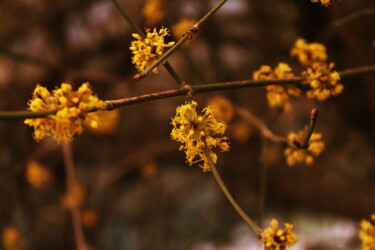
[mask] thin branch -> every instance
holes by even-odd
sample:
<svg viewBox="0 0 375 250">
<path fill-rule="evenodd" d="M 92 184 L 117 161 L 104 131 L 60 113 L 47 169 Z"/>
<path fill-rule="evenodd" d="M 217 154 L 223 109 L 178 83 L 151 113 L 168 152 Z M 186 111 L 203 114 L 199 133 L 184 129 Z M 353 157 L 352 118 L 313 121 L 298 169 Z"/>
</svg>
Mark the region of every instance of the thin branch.
<svg viewBox="0 0 375 250">
<path fill-rule="evenodd" d="M 233 197 L 228 190 L 225 184 L 221 178 L 211 157 L 207 149 L 203 148 L 204 152 L 209 164 L 216 181 L 225 195 L 228 200 L 229 201 L 236 211 L 242 218 L 251 228 L 259 239 L 261 236 L 262 231 L 258 226 L 242 209 L 234 199 Z"/>
<path fill-rule="evenodd" d="M 76 184 L 75 170 L 71 142 L 62 144 L 64 162 L 66 173 L 66 182 L 68 194 L 73 194 Z M 86 249 L 86 243 L 84 235 L 82 228 L 81 214 L 80 213 L 79 207 L 74 198 L 72 204 L 70 204 L 69 209 L 71 213 L 72 218 L 72 222 L 76 245 L 77 250 L 81 250 Z"/>
<path fill-rule="evenodd" d="M 227 0 L 222 0 L 217 4 L 204 16 L 186 32 L 178 42 L 171 48 L 167 51 L 157 60 L 143 71 L 137 74 L 133 77 L 135 80 L 139 80 L 145 77 L 149 72 L 162 63 L 175 51 L 185 43 L 185 42 L 193 37 L 193 35 L 199 31 L 201 25 L 206 22 L 209 17 L 216 13 Z"/>
<path fill-rule="evenodd" d="M 286 144 L 288 143 L 288 141 L 286 137 L 276 135 L 269 129 L 267 125 L 252 113 L 250 111 L 240 107 L 235 107 L 235 110 L 237 114 L 252 125 L 254 126 L 259 130 L 263 137 L 274 142 L 278 142 Z"/>
<path fill-rule="evenodd" d="M 143 38 L 147 37 L 146 36 L 146 35 L 143 31 L 136 23 L 133 19 L 126 11 L 117 0 L 111 0 L 115 6 L 130 25 L 133 29 L 137 33 Z M 167 60 L 164 65 L 164 66 L 166 69 L 175 80 L 178 84 L 183 84 L 184 82 Z"/>
<path fill-rule="evenodd" d="M 315 108 L 311 111 L 310 120 L 307 133 L 304 141 L 302 145 L 301 144 L 301 148 L 306 149 L 309 147 L 309 142 L 313 132 L 316 124 L 316 120 L 319 112 L 317 108 Z"/>
<path fill-rule="evenodd" d="M 369 8 L 367 9 L 361 10 L 350 14 L 346 16 L 345 17 L 335 21 L 332 25 L 338 27 L 342 25 L 352 21 L 358 18 L 368 15 L 374 15 L 375 13 L 375 8 Z"/>
</svg>

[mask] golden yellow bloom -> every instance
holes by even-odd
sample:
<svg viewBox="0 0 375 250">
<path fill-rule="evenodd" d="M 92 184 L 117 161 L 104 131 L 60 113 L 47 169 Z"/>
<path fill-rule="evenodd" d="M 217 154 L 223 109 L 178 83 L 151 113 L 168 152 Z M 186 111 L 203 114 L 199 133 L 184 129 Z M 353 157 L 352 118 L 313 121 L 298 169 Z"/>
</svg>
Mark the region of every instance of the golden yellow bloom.
<svg viewBox="0 0 375 250">
<path fill-rule="evenodd" d="M 324 62 L 326 61 L 328 56 L 327 57 L 326 49 L 324 45 L 319 43 L 309 43 L 305 40 L 301 38 L 300 38 L 296 40 L 296 41 L 290 52 L 290 56 L 294 57 L 296 56 L 301 64 L 306 67 L 306 66 L 310 66 L 315 63 L 318 62 Z"/>
<path fill-rule="evenodd" d="M 19 249 L 18 246 L 19 246 L 20 234 L 18 229 L 12 226 L 8 226 L 3 229 L 2 236 L 3 245 L 6 250 L 14 250 Z"/>
<path fill-rule="evenodd" d="M 244 143 L 248 140 L 252 133 L 252 127 L 247 123 L 243 121 L 242 121 L 232 124 L 230 127 L 231 138 L 240 143 Z"/>
<path fill-rule="evenodd" d="M 30 185 L 31 185 L 36 188 L 39 188 L 50 182 L 52 179 L 52 175 L 50 171 L 42 165 L 35 161 L 31 160 L 27 162 L 26 169 L 26 179 Z"/>
<path fill-rule="evenodd" d="M 270 227 L 264 230 L 262 234 L 262 238 L 264 246 L 264 250 L 285 250 L 287 247 L 291 247 L 298 241 L 298 237 L 292 232 L 293 228 L 293 225 L 286 223 L 284 225 L 284 229 L 278 229 L 278 224 L 277 220 L 273 219 L 270 224 Z"/>
<path fill-rule="evenodd" d="M 334 64 L 332 63 L 329 64 L 325 63 L 315 63 L 310 67 L 309 67 L 304 71 L 302 73 L 303 76 L 306 76 L 306 80 L 302 83 L 309 85 L 312 89 L 307 92 L 307 98 L 315 98 L 320 101 L 324 101 L 331 96 L 335 96 L 342 93 L 344 87 L 340 82 L 339 84 L 340 76 L 337 71 L 333 71 Z"/>
<path fill-rule="evenodd" d="M 143 71 L 155 61 L 161 57 L 163 53 L 164 48 L 173 46 L 175 42 L 170 42 L 166 44 L 164 38 L 169 35 L 167 28 L 161 28 L 158 32 L 155 27 L 152 32 L 148 29 L 146 29 L 146 38 L 142 38 L 139 34 L 133 33 L 132 35 L 136 40 L 131 42 L 130 49 L 133 55 L 132 59 L 132 63 L 136 65 L 136 67 L 139 71 Z M 159 71 L 155 67 L 152 72 L 156 73 Z"/>
<path fill-rule="evenodd" d="M 359 238 L 361 239 L 362 245 L 362 250 L 375 250 L 375 214 L 372 214 L 371 217 L 372 222 L 364 219 L 362 220 L 360 225 L 361 229 L 359 233 Z"/>
<path fill-rule="evenodd" d="M 80 207 L 83 203 L 85 199 L 86 192 L 83 186 L 77 183 L 72 187 L 72 188 L 70 191 L 63 195 L 63 196 L 61 199 L 61 205 L 65 208 L 67 208 Z"/>
<path fill-rule="evenodd" d="M 95 210 L 89 209 L 85 209 L 81 214 L 82 222 L 83 226 L 84 226 L 87 228 L 93 228 L 98 224 L 99 218 L 98 214 Z"/>
<path fill-rule="evenodd" d="M 300 90 L 294 86 L 288 86 L 273 85 L 269 86 L 266 86 L 267 92 L 267 97 L 268 103 L 271 108 L 280 109 L 285 111 L 289 111 L 290 109 L 289 95 L 298 96 L 300 95 Z M 273 70 L 270 66 L 266 65 L 261 66 L 259 70 L 255 71 L 253 74 L 253 79 L 256 80 L 287 79 L 295 77 L 294 76 L 291 68 L 288 64 L 284 63 L 279 63 L 275 69 Z"/>
<path fill-rule="evenodd" d="M 330 0 L 320 0 L 321 4 L 324 6 L 328 6 L 330 4 Z M 315 3 L 319 2 L 319 0 L 311 0 L 311 2 Z"/>
<path fill-rule="evenodd" d="M 233 105 L 231 101 L 225 97 L 220 95 L 217 95 L 207 100 L 207 106 L 209 106 L 213 109 L 213 113 L 216 118 L 224 121 L 227 123 L 231 121 L 233 119 L 234 115 L 234 109 Z"/>
<path fill-rule="evenodd" d="M 290 166 L 294 166 L 297 164 L 305 163 L 307 165 L 312 165 L 314 162 L 314 157 L 319 156 L 324 149 L 325 145 L 322 139 L 322 135 L 319 133 L 312 133 L 309 143 L 308 148 L 304 149 L 296 147 L 289 147 L 285 149 L 284 154 L 286 156 L 287 164 Z M 305 139 L 308 128 L 309 127 L 305 127 L 304 129 L 300 131 L 296 134 L 293 132 L 288 134 L 288 140 L 292 142 L 296 141 L 297 142 L 302 145 Z"/>
<path fill-rule="evenodd" d="M 97 115 L 94 113 L 90 113 L 90 111 L 104 109 L 106 103 L 94 96 L 89 84 L 84 82 L 77 91 L 73 91 L 71 85 L 66 83 L 62 83 L 60 88 L 55 89 L 51 94 L 45 87 L 43 87 L 38 84 L 34 91 L 32 98 L 29 102 L 29 110 L 34 112 L 43 111 L 55 111 L 56 113 L 43 118 L 25 119 L 24 123 L 30 126 L 33 126 L 35 130 L 34 134 L 34 138 L 38 141 L 47 136 L 52 136 L 58 143 L 71 141 L 74 135 L 79 134 L 83 132 L 83 122 L 88 116 L 92 122 L 90 125 L 94 127 L 98 125 Z"/>
<path fill-rule="evenodd" d="M 188 19 L 184 18 L 184 19 L 179 20 L 176 24 L 171 27 L 171 29 L 173 37 L 177 40 L 181 39 L 184 34 L 188 31 L 189 31 L 192 26 L 196 23 L 196 21 L 192 19 Z M 188 40 L 185 44 L 189 42 Z"/>
<path fill-rule="evenodd" d="M 146 0 L 145 4 L 142 11 L 143 15 L 144 15 L 147 26 L 153 26 L 163 19 L 165 15 L 165 13 L 163 9 L 163 4 L 162 0 Z"/>
<path fill-rule="evenodd" d="M 119 111 L 120 110 L 116 109 L 115 110 L 107 111 L 99 111 L 95 113 L 96 115 L 95 120 L 97 117 L 97 120 L 93 121 L 91 119 L 92 117 L 90 116 L 85 119 L 84 125 L 92 132 L 96 134 L 109 134 L 113 132 L 116 128 L 118 126 L 119 120 Z M 92 126 L 93 124 L 96 125 L 97 123 L 97 126 Z"/>
<path fill-rule="evenodd" d="M 204 162 L 199 166 L 205 171 L 210 171 L 210 167 L 203 150 L 205 147 L 209 152 L 214 163 L 217 163 L 217 155 L 213 152 L 213 148 L 220 148 L 221 152 L 229 151 L 229 145 L 226 141 L 228 137 L 222 137 L 225 131 L 227 126 L 224 121 L 219 120 L 214 117 L 212 107 L 207 107 L 203 109 L 203 115 L 198 115 L 196 111 L 197 102 L 193 101 L 180 106 L 176 110 L 176 116 L 173 118 L 171 123 L 173 127 L 171 134 L 172 139 L 182 143 L 180 150 L 185 152 L 187 162 L 191 165 L 200 162 Z"/>
</svg>

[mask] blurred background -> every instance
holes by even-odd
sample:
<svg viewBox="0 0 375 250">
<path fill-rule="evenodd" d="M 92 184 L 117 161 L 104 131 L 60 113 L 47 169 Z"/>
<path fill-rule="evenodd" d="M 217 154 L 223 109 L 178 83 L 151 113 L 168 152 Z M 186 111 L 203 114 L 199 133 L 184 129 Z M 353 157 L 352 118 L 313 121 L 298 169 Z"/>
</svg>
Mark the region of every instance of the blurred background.
<svg viewBox="0 0 375 250">
<path fill-rule="evenodd" d="M 207 93 L 194 96 L 202 108 L 214 98 L 228 101 L 229 106 L 245 108 L 267 123 L 277 135 L 285 135 L 292 131 L 299 131 L 308 122 L 310 110 L 316 106 L 320 111 L 316 130 L 322 133 L 327 147 L 312 167 L 305 166 L 287 167 L 281 144 L 265 142 L 258 130 L 234 112 L 228 120 L 231 149 L 229 153 L 218 154 L 218 168 L 229 189 L 243 209 L 256 221 L 263 212 L 265 218 L 261 226 L 267 227 L 271 218 L 277 218 L 280 224 L 291 222 L 301 239 L 293 249 L 361 249 L 358 234 L 360 220 L 375 212 L 375 95 L 374 74 L 341 80 L 346 88 L 341 95 L 321 103 L 304 97 L 291 99 L 292 109 L 275 117 L 275 112 L 268 107 L 264 88 L 256 88 Z M 186 98 L 182 96 L 124 107 L 105 116 L 106 128 L 86 131 L 74 139 L 73 146 L 84 235 L 92 249 L 191 249 L 199 250 L 230 249 L 262 249 L 252 232 L 233 210 L 210 173 L 203 173 L 199 167 L 186 165 L 183 153 L 178 151 L 179 144 L 170 139 L 171 121 L 177 106 L 183 104 Z M 72 83 L 76 88 L 88 80 L 100 99 L 114 99 L 178 88 L 173 79 L 163 67 L 159 67 L 159 74 L 151 74 L 139 82 L 132 80 L 136 70 L 131 63 L 130 43 L 132 30 L 111 1 L 91 0 L 40 1 L 36 0 L 1 0 L 0 8 L 0 111 L 25 110 L 37 82 L 51 90 L 63 82 Z M 192 85 L 197 84 L 249 79 L 262 63 L 275 67 L 279 61 L 290 63 L 296 75 L 302 70 L 297 61 L 289 57 L 289 51 L 298 37 L 326 44 L 330 61 L 340 70 L 374 64 L 375 14 L 367 14 L 339 25 L 333 24 L 357 11 L 375 8 L 374 1 L 334 0 L 328 8 L 306 0 L 265 0 L 261 1 L 229 0 L 204 26 L 194 38 L 168 59 L 183 80 Z M 32 129 L 19 121 L 0 121 L 0 230 L 2 234 L 1 249 L 76 249 L 70 214 L 64 205 L 66 182 L 61 146 L 49 138 L 38 143 L 32 139 Z M 142 28 L 172 27 L 184 19 L 198 20 L 218 2 L 210 0 L 165 1 L 161 0 L 122 0 L 121 4 Z M 264 211 L 258 211 L 261 165 L 267 165 L 267 192 Z"/>
</svg>

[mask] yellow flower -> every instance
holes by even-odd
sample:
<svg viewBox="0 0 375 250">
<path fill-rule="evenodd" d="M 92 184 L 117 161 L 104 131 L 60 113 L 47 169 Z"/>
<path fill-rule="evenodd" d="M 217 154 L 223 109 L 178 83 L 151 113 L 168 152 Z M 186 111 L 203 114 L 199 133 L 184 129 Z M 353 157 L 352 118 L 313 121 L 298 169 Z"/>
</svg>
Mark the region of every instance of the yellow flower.
<svg viewBox="0 0 375 250">
<path fill-rule="evenodd" d="M 8 226 L 3 229 L 2 236 L 3 245 L 6 250 L 12 250 L 19 249 L 20 234 L 18 229 L 12 226 Z"/>
<path fill-rule="evenodd" d="M 43 111 L 55 111 L 55 113 L 42 118 L 29 119 L 25 119 L 24 123 L 30 126 L 33 126 L 35 130 L 34 134 L 34 138 L 38 141 L 47 136 L 52 136 L 58 143 L 71 141 L 75 134 L 79 134 L 83 132 L 83 122 L 87 117 L 92 121 L 91 126 L 97 125 L 98 116 L 94 113 L 90 113 L 90 111 L 104 109 L 106 103 L 94 96 L 89 84 L 84 82 L 77 91 L 73 91 L 71 85 L 66 83 L 62 83 L 60 88 L 55 89 L 51 94 L 44 86 L 37 85 L 33 93 L 32 98 L 29 102 L 29 110 L 34 112 Z"/>
<path fill-rule="evenodd" d="M 172 139 L 182 143 L 180 150 L 185 152 L 187 162 L 191 165 L 200 162 L 204 162 L 199 166 L 205 171 L 210 171 L 210 167 L 203 150 L 205 147 L 209 152 L 214 163 L 217 163 L 217 155 L 213 152 L 213 148 L 220 148 L 221 152 L 229 151 L 229 145 L 226 141 L 228 137 L 222 137 L 227 127 L 224 121 L 219 120 L 214 117 L 212 107 L 204 107 L 202 116 L 196 113 L 197 102 L 193 101 L 180 106 L 176 110 L 176 116 L 173 118 L 171 123 L 173 127 L 171 134 Z"/>
<path fill-rule="evenodd" d="M 359 238 L 361 239 L 362 245 L 362 250 L 375 250 L 375 214 L 372 214 L 371 217 L 372 222 L 364 219 L 362 220 L 360 225 L 361 229 L 359 233 Z"/>
<path fill-rule="evenodd" d="M 309 43 L 305 40 L 301 38 L 300 38 L 296 40 L 296 41 L 289 54 L 293 57 L 297 56 L 298 59 L 301 64 L 306 67 L 311 65 L 317 62 L 325 62 L 327 59 L 326 49 L 324 45 L 319 43 Z"/>
<path fill-rule="evenodd" d="M 231 101 L 225 97 L 220 95 L 219 95 L 209 98 L 206 105 L 210 106 L 213 110 L 214 112 L 214 116 L 218 119 L 225 121 L 227 123 L 231 121 L 233 119 L 234 115 L 234 109 L 233 105 Z"/>
<path fill-rule="evenodd" d="M 330 4 L 330 0 L 320 0 L 321 4 L 324 6 L 328 6 Z M 311 0 L 311 2 L 315 3 L 319 2 L 319 0 Z"/>
<path fill-rule="evenodd" d="M 115 110 L 107 111 L 100 111 L 96 112 L 96 115 L 95 120 L 90 119 L 92 118 L 91 116 L 86 118 L 84 124 L 90 131 L 96 134 L 109 134 L 113 132 L 115 130 L 119 123 L 119 111 L 120 110 L 116 109 Z"/>
<path fill-rule="evenodd" d="M 27 162 L 26 171 L 26 179 L 30 185 L 36 188 L 39 188 L 43 186 L 52 180 L 52 175 L 50 171 L 42 165 L 35 161 L 31 160 Z"/>
<path fill-rule="evenodd" d="M 303 84 L 309 85 L 312 89 L 307 92 L 307 98 L 315 98 L 320 101 L 324 101 L 331 96 L 335 96 L 342 93 L 344 87 L 340 82 L 339 84 L 340 76 L 337 71 L 333 71 L 334 64 L 332 63 L 329 64 L 325 63 L 315 63 L 310 67 L 308 67 L 304 72 L 303 70 L 302 75 L 306 77 L 306 79 Z"/>
<path fill-rule="evenodd" d="M 270 224 L 270 227 L 264 230 L 262 234 L 262 238 L 264 246 L 264 250 L 285 250 L 287 247 L 291 247 L 298 241 L 298 237 L 292 232 L 293 228 L 293 225 L 286 223 L 284 225 L 284 229 L 278 229 L 278 224 L 277 220 L 273 219 Z"/>
<path fill-rule="evenodd" d="M 173 46 L 175 42 L 170 42 L 166 44 L 164 38 L 169 35 L 167 28 L 161 28 L 158 32 L 155 27 L 152 32 L 148 29 L 146 29 L 146 38 L 142 38 L 139 34 L 133 33 L 132 35 L 136 40 L 131 42 L 130 49 L 133 55 L 132 59 L 132 63 L 136 65 L 136 67 L 139 71 L 143 71 L 154 62 L 162 56 L 164 48 Z M 159 71 L 155 67 L 152 72 L 156 73 Z"/>
<path fill-rule="evenodd" d="M 164 18 L 165 14 L 164 10 L 163 9 L 163 5 L 162 0 L 146 0 L 145 4 L 142 11 L 142 12 L 145 17 L 147 26 L 148 25 L 153 26 Z"/>
<path fill-rule="evenodd" d="M 71 208 L 83 206 L 82 205 L 85 199 L 86 194 L 86 190 L 85 189 L 81 184 L 75 183 L 69 191 L 61 197 L 60 201 L 62 206 L 65 208 Z"/>
<path fill-rule="evenodd" d="M 324 149 L 325 145 L 322 139 L 322 135 L 319 133 L 312 133 L 309 143 L 308 147 L 306 149 L 295 147 L 289 147 L 285 149 L 284 154 L 286 156 L 287 164 L 290 166 L 294 166 L 297 164 L 305 163 L 307 165 L 312 165 L 314 162 L 314 157 L 319 156 Z M 304 127 L 306 128 L 298 132 L 298 134 L 293 133 L 289 133 L 288 139 L 291 143 L 295 141 L 301 145 L 305 139 L 308 127 Z"/>
<path fill-rule="evenodd" d="M 288 86 L 272 85 L 266 87 L 267 93 L 267 97 L 268 103 L 271 108 L 277 109 L 281 109 L 285 111 L 289 111 L 290 109 L 289 95 L 298 96 L 300 95 L 300 90 L 294 86 Z M 253 80 L 260 80 L 283 79 L 289 79 L 294 77 L 293 73 L 291 72 L 291 68 L 288 64 L 284 63 L 279 63 L 275 69 L 273 70 L 270 66 L 266 65 L 261 66 L 259 70 L 255 71 L 253 74 Z"/>
<path fill-rule="evenodd" d="M 174 38 L 177 40 L 181 39 L 181 38 L 186 32 L 190 30 L 190 29 L 196 22 L 195 20 L 191 19 L 181 19 L 174 25 L 171 28 L 172 33 Z M 186 44 L 190 41 L 188 41 L 184 43 Z"/>
</svg>

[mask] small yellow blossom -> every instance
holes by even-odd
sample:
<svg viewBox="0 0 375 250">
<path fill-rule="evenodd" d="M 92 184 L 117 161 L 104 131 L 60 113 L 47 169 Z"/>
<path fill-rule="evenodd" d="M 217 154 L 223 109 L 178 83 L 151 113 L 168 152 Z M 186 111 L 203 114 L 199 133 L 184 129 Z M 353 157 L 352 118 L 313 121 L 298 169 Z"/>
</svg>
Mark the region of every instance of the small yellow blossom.
<svg viewBox="0 0 375 250">
<path fill-rule="evenodd" d="M 359 233 L 359 238 L 361 239 L 362 245 L 362 250 L 375 250 L 375 214 L 372 214 L 371 217 L 371 221 L 370 221 L 363 219 L 361 222 L 360 227 L 361 229 Z"/>
<path fill-rule="evenodd" d="M 162 56 L 164 48 L 173 46 L 175 42 L 170 42 L 166 44 L 164 40 L 166 36 L 170 36 L 167 28 L 161 28 L 158 32 L 155 27 L 152 32 L 148 29 L 146 29 L 146 38 L 142 38 L 139 34 L 133 33 L 132 35 L 136 40 L 131 42 L 130 49 L 133 55 L 132 59 L 132 63 L 136 65 L 136 68 L 140 71 L 144 71 L 148 67 L 154 62 Z M 155 67 L 152 72 L 156 73 L 159 71 Z"/>
<path fill-rule="evenodd" d="M 118 108 L 110 111 L 99 111 L 95 113 L 97 117 L 93 117 L 98 119 L 93 120 L 92 121 L 91 116 L 86 118 L 84 124 L 90 131 L 96 134 L 109 134 L 111 133 L 115 130 L 119 123 L 119 112 Z"/>
<path fill-rule="evenodd" d="M 7 226 L 9 227 L 4 228 L 2 233 L 2 237 L 3 245 L 6 250 L 14 250 L 19 249 L 20 234 L 18 229 L 12 226 Z"/>
<path fill-rule="evenodd" d="M 192 19 L 184 19 L 186 18 L 179 20 L 176 24 L 171 27 L 172 34 L 175 39 L 177 40 L 181 39 L 184 34 L 188 31 L 189 31 L 192 26 L 196 23 L 196 21 Z M 190 42 L 188 41 L 184 43 L 187 44 L 185 43 Z"/>
<path fill-rule="evenodd" d="M 217 95 L 207 100 L 207 106 L 208 106 L 212 107 L 215 118 L 225 121 L 227 123 L 231 121 L 233 119 L 234 115 L 234 109 L 233 105 L 231 101 L 225 97 L 220 95 Z"/>
<path fill-rule="evenodd" d="M 302 65 L 306 67 L 311 65 L 317 62 L 324 62 L 326 61 L 328 57 L 326 51 L 326 49 L 324 45 L 319 43 L 309 43 L 304 39 L 300 38 L 296 40 L 296 41 L 289 54 L 293 57 L 297 57 L 299 61 Z"/>
<path fill-rule="evenodd" d="M 203 115 L 198 115 L 196 111 L 197 102 L 193 101 L 180 106 L 176 110 L 176 116 L 173 118 L 171 123 L 173 127 L 171 134 L 172 139 L 182 143 L 180 150 L 185 152 L 187 162 L 191 165 L 200 162 L 204 162 L 199 166 L 205 171 L 210 171 L 210 166 L 203 150 L 205 148 L 207 149 L 214 163 L 217 163 L 217 155 L 213 152 L 213 148 L 220 148 L 221 152 L 229 151 L 229 145 L 226 141 L 228 137 L 222 137 L 227 127 L 224 121 L 216 119 L 213 114 L 213 109 L 209 106 L 203 109 Z"/>
<path fill-rule="evenodd" d="M 320 1 L 323 6 L 328 6 L 330 4 L 330 0 L 320 0 Z M 316 3 L 320 2 L 319 1 L 319 0 L 311 0 L 311 2 Z"/>
<path fill-rule="evenodd" d="M 252 128 L 249 124 L 249 123 L 242 121 L 238 122 L 237 122 L 231 125 L 230 129 L 231 137 L 232 138 L 239 143 L 244 143 L 248 140 L 252 133 Z"/>
<path fill-rule="evenodd" d="M 274 219 L 270 222 L 270 227 L 264 230 L 262 234 L 262 238 L 264 246 L 264 250 L 284 250 L 288 247 L 291 247 L 298 241 L 298 237 L 292 232 L 293 228 L 293 225 L 286 223 L 284 225 L 284 229 L 278 229 L 278 221 Z"/>
<path fill-rule="evenodd" d="M 303 70 L 302 75 L 306 77 L 306 80 L 302 83 L 308 85 L 312 88 L 307 93 L 307 98 L 315 98 L 320 101 L 324 101 L 331 96 L 335 96 L 342 93 L 344 87 L 340 82 L 339 84 L 340 76 L 337 71 L 333 71 L 334 64 L 332 63 L 329 64 L 325 63 L 315 63 L 310 67 L 308 67 L 304 72 Z"/>
<path fill-rule="evenodd" d="M 153 26 L 162 20 L 165 16 L 165 12 L 163 9 L 163 1 L 161 0 L 146 0 L 142 12 L 145 18 L 146 24 L 149 26 Z"/>
<path fill-rule="evenodd" d="M 287 163 L 290 166 L 294 166 L 297 164 L 305 163 L 307 165 L 312 165 L 314 162 L 314 157 L 319 156 L 324 149 L 325 145 L 322 139 L 322 135 L 319 133 L 312 133 L 309 143 L 308 147 L 306 149 L 295 147 L 289 147 L 285 149 L 284 153 L 286 157 Z M 295 141 L 302 145 L 305 139 L 308 128 L 307 127 L 297 133 L 289 133 L 288 139 L 291 143 Z"/>
<path fill-rule="evenodd" d="M 71 208 L 83 206 L 82 205 L 85 199 L 86 193 L 86 192 L 83 186 L 77 183 L 72 186 L 72 188 L 67 193 L 63 195 L 60 201 L 61 201 L 61 205 L 65 208 Z"/>
<path fill-rule="evenodd" d="M 26 169 L 26 179 L 28 183 L 32 186 L 36 188 L 40 188 L 51 181 L 52 179 L 52 175 L 50 171 L 42 165 L 35 161 L 31 160 L 27 162 Z"/>
<path fill-rule="evenodd" d="M 55 89 L 51 94 L 45 87 L 43 87 L 38 84 L 33 93 L 32 99 L 29 102 L 29 110 L 34 112 L 45 111 L 54 111 L 55 113 L 42 118 L 29 119 L 25 119 L 24 123 L 30 126 L 33 126 L 35 130 L 34 134 L 34 138 L 38 141 L 47 136 L 52 136 L 58 143 L 71 141 L 74 135 L 79 134 L 83 132 L 83 121 L 88 117 L 91 121 L 97 121 L 97 115 L 94 113 L 90 113 L 90 111 L 104 109 L 106 103 L 94 96 L 89 84 L 84 82 L 77 91 L 73 91 L 71 85 L 66 83 L 62 83 L 60 88 Z M 98 124 L 93 122 L 92 125 Z"/>
<path fill-rule="evenodd" d="M 271 108 L 280 109 L 285 111 L 289 111 L 290 109 L 289 95 L 296 96 L 300 96 L 300 90 L 294 86 L 271 85 L 266 87 L 267 91 L 267 97 L 268 103 Z M 261 66 L 259 70 L 258 70 L 253 73 L 253 79 L 256 80 L 287 79 L 295 77 L 294 76 L 291 68 L 288 64 L 284 63 L 279 63 L 275 69 L 273 70 L 270 66 L 266 65 Z"/>
<path fill-rule="evenodd" d="M 98 214 L 95 210 L 89 209 L 85 209 L 81 214 L 82 222 L 83 226 L 84 226 L 87 228 L 93 228 L 98 224 L 99 218 Z"/>
</svg>

